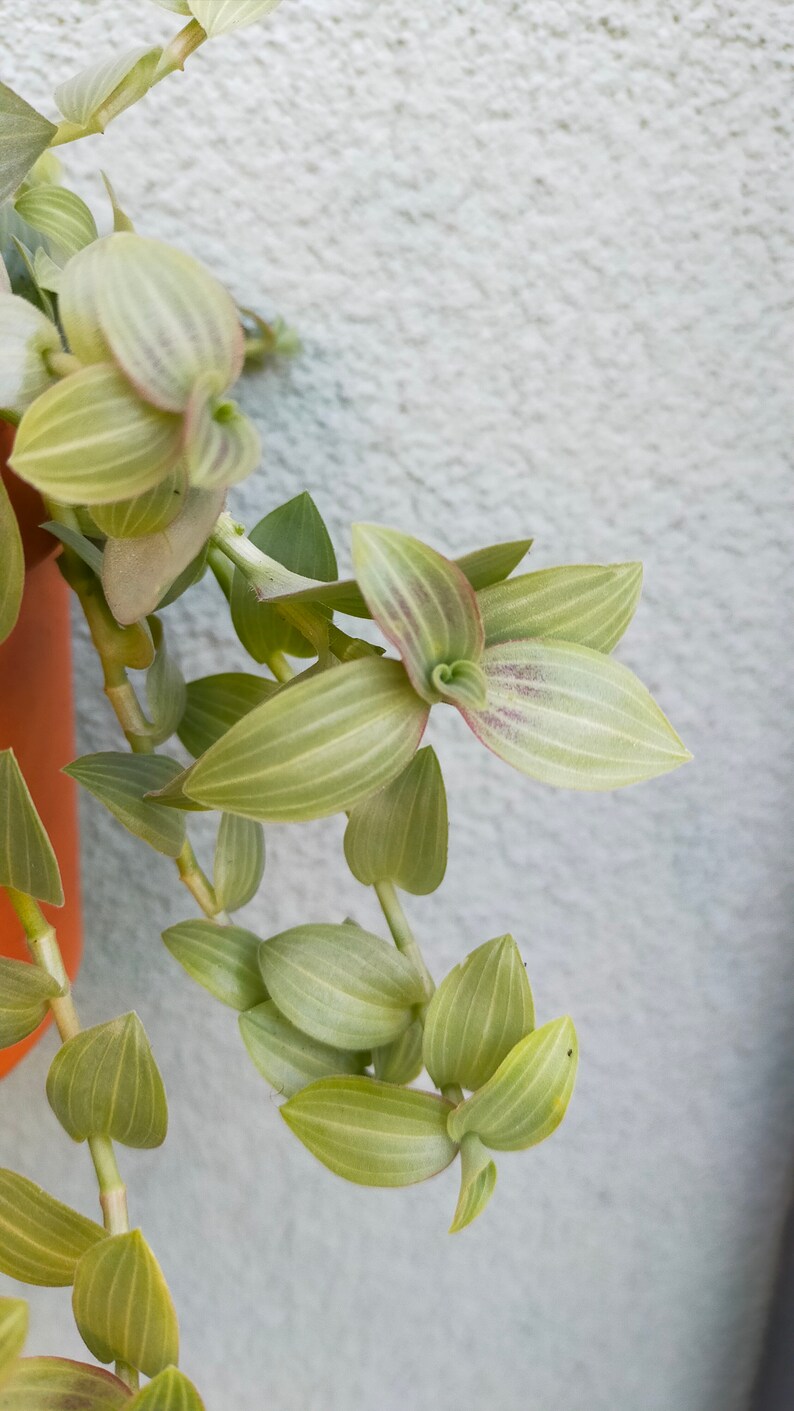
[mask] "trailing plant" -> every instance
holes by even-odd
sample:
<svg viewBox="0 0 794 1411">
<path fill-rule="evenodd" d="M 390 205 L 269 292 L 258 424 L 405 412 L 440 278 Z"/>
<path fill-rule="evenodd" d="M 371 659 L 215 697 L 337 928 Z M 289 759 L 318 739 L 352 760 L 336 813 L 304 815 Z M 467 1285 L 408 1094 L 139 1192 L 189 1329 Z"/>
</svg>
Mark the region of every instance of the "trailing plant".
<svg viewBox="0 0 794 1411">
<path fill-rule="evenodd" d="M 169 952 L 190 977 L 239 1015 L 242 1048 L 283 1101 L 280 1114 L 300 1142 L 335 1174 L 364 1185 L 399 1186 L 426 1180 L 457 1161 L 461 1188 L 450 1229 L 460 1231 L 481 1213 L 495 1190 L 497 1153 L 526 1150 L 549 1136 L 562 1120 L 573 1092 L 579 1049 L 572 1019 L 539 1017 L 516 940 L 502 935 L 476 946 L 437 987 L 402 905 L 401 894 L 428 895 L 443 881 L 447 857 L 447 803 L 439 760 L 421 741 L 431 710 L 456 709 L 481 745 L 536 782 L 562 788 L 605 791 L 652 778 L 684 763 L 689 754 L 642 683 L 610 654 L 629 626 L 641 591 L 639 564 L 576 565 L 514 575 L 532 540 L 495 544 L 453 559 L 398 530 L 361 522 L 352 529 L 353 579 L 339 579 L 335 549 L 315 504 L 306 492 L 267 512 L 248 535 L 224 507 L 228 489 L 255 471 L 260 458 L 259 434 L 230 396 L 246 366 L 297 350 L 293 333 L 246 310 L 190 255 L 137 233 L 107 181 L 113 233 L 100 236 L 93 212 L 62 180 L 52 148 L 99 132 L 210 38 L 266 15 L 277 0 L 159 0 L 188 21 L 171 43 L 104 59 L 56 89 L 62 119 L 54 124 L 0 85 L 0 408 L 17 429 L 10 466 L 43 497 L 42 517 L 60 545 L 60 567 L 83 609 L 126 748 L 77 758 L 66 771 L 141 842 L 170 858 L 199 911 L 162 934 Z M 0 1411 L 68 1407 L 196 1411 L 199 1394 L 179 1370 L 177 1316 L 160 1266 L 141 1231 L 130 1225 L 116 1147 L 155 1148 L 167 1135 L 165 1087 L 140 1018 L 130 1012 L 83 1031 L 45 905 L 63 901 L 58 863 L 12 750 L 0 752 L 0 877 L 27 937 L 31 963 L 0 959 L 0 1045 L 11 1046 L 52 1014 L 62 1043 L 47 1078 L 47 1099 L 69 1138 L 87 1145 L 100 1187 L 101 1226 L 12 1171 L 0 1171 L 0 1271 L 31 1284 L 71 1287 L 74 1316 L 88 1350 L 116 1372 L 47 1358 L 20 1359 L 28 1319 L 24 1302 L 0 1299 Z M 264 939 L 228 919 L 255 896 L 265 868 L 264 824 L 295 823 L 346 813 L 345 858 L 355 879 L 376 892 L 390 939 L 328 916 Z M 185 680 L 170 648 L 188 657 L 170 606 L 208 571 L 218 580 L 219 602 L 252 660 L 252 669 Z M 24 585 L 23 549 L 9 494 L 0 488 L 0 637 L 14 628 Z M 188 838 L 192 810 L 218 812 L 213 875 L 202 870 Z M 357 618 L 380 630 L 381 646 L 357 636 Z M 146 673 L 140 691 L 129 672 Z"/>
</svg>

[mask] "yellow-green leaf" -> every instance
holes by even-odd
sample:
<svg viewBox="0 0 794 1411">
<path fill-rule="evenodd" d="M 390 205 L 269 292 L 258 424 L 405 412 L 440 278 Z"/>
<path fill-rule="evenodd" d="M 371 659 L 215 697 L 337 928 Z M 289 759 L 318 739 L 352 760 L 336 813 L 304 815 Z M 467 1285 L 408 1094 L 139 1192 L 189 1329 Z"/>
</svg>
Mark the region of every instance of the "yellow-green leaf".
<svg viewBox="0 0 794 1411">
<path fill-rule="evenodd" d="M 267 1001 L 241 1014 L 239 1022 L 242 1037 L 251 1059 L 264 1078 L 279 1094 L 290 1097 L 312 1082 L 322 1077 L 363 1073 L 369 1056 L 366 1052 L 345 1051 L 323 1043 L 304 1034 L 286 1019 L 272 1001 Z"/>
<path fill-rule="evenodd" d="M 58 982 L 46 972 L 31 963 L 0 957 L 0 1049 L 7 1048 L 25 1038 L 37 1028 L 48 1012 L 49 1000 L 58 996 L 61 992 Z"/>
<path fill-rule="evenodd" d="M 313 500 L 306 491 L 267 514 L 254 528 L 248 537 L 260 551 L 272 557 L 293 573 L 318 580 L 337 578 L 336 558 L 330 536 Z M 279 651 L 291 656 L 306 657 L 315 655 L 314 647 L 282 617 L 273 604 L 259 599 L 241 572 L 236 569 L 233 576 L 230 604 L 233 625 L 244 647 L 256 662 L 266 662 L 273 653 Z"/>
<path fill-rule="evenodd" d="M 478 738 L 504 761 L 541 782 L 557 787 L 585 790 L 610 790 L 661 775 L 688 761 L 691 756 L 647 690 L 628 668 L 599 652 L 567 642 L 525 640 L 488 647 L 481 659 L 488 685 L 488 704 L 484 710 L 462 709 L 462 714 Z"/>
<path fill-rule="evenodd" d="M 611 652 L 625 632 L 635 613 L 642 587 L 642 566 L 639 562 L 607 565 L 572 565 L 538 571 L 491 586 L 477 596 L 488 646 L 523 638 L 563 639 L 605 653 Z"/>
<path fill-rule="evenodd" d="M 449 1133 L 459 1143 L 468 1132 L 475 1132 L 487 1148 L 510 1151 L 523 1150 L 539 1143 L 551 1134 L 563 1120 L 574 1088 L 578 1061 L 578 1041 L 572 1019 L 568 1016 L 548 1023 L 523 1038 L 511 1051 L 487 1083 L 457 1107 L 449 1118 Z"/>
<path fill-rule="evenodd" d="M 91 133 L 103 132 L 108 121 L 143 96 L 149 90 L 162 50 L 144 46 L 93 64 L 59 85 L 55 91 L 55 100 L 64 118 Z"/>
<path fill-rule="evenodd" d="M 208 749 L 234 724 L 277 689 L 275 682 L 246 673 L 222 673 L 197 679 L 188 683 L 186 705 L 178 731 L 179 738 L 189 753 L 196 757 Z"/>
<path fill-rule="evenodd" d="M 56 381 L 47 364 L 47 354 L 62 349 L 60 334 L 54 324 L 28 301 L 12 293 L 0 292 L 0 410 L 19 416 Z"/>
<path fill-rule="evenodd" d="M 458 557 L 455 560 L 474 589 L 479 590 L 508 577 L 529 551 L 534 539 L 528 538 L 516 541 L 509 541 L 487 546 Z"/>
<path fill-rule="evenodd" d="M 139 1392 L 129 1404 L 128 1411 L 204 1411 L 204 1404 L 192 1383 L 177 1368 L 171 1367 L 162 1372 Z"/>
<path fill-rule="evenodd" d="M 0 1297 L 0 1387 L 4 1384 L 13 1371 L 18 1357 L 25 1343 L 28 1331 L 29 1317 L 27 1304 L 22 1300 L 12 1298 Z"/>
<path fill-rule="evenodd" d="M 118 1411 L 129 1406 L 131 1395 L 129 1388 L 116 1377 L 97 1367 L 64 1359 L 39 1357 L 23 1359 L 17 1363 L 9 1382 L 0 1392 L 0 1411 Z"/>
<path fill-rule="evenodd" d="M 218 924 L 205 919 L 193 919 L 174 925 L 162 933 L 165 946 L 190 976 L 223 1003 L 239 1011 L 249 1009 L 267 999 L 267 992 L 259 965 L 260 938 L 242 927 Z"/>
<path fill-rule="evenodd" d="M 422 978 L 406 958 L 390 945 L 354 924 L 337 925 L 319 924 L 294 927 L 264 942 L 260 950 L 260 965 L 269 994 L 285 1017 L 312 1037 L 337 1048 L 358 1051 L 388 1043 L 408 1028 L 414 1017 L 413 1007 L 425 998 Z"/>
<path fill-rule="evenodd" d="M 185 821 L 181 813 L 147 798 L 147 794 L 164 786 L 181 773 L 180 766 L 174 761 L 159 755 L 135 755 L 122 752 L 105 752 L 81 757 L 64 770 L 104 805 L 131 832 L 165 855 L 177 857 L 185 841 Z"/>
<path fill-rule="evenodd" d="M 184 462 L 180 460 L 157 485 L 140 495 L 105 505 L 95 505 L 92 510 L 92 518 L 99 529 L 110 538 L 137 538 L 157 533 L 167 528 L 179 514 L 183 507 L 187 490 L 187 478 Z"/>
<path fill-rule="evenodd" d="M 404 1085 L 412 1083 L 423 1070 L 423 1024 L 417 1018 L 404 1033 L 390 1043 L 373 1049 L 372 1058 L 375 1076 L 382 1081 L 393 1084 Z"/>
<path fill-rule="evenodd" d="M 256 427 L 234 402 L 217 397 L 217 374 L 207 373 L 198 379 L 189 398 L 185 415 L 185 460 L 191 484 L 210 489 L 231 486 L 246 478 L 256 469 L 261 457 L 261 441 Z"/>
<path fill-rule="evenodd" d="M 13 194 L 37 159 L 49 146 L 57 128 L 5 84 L 0 83 L 0 204 Z"/>
<path fill-rule="evenodd" d="M 461 1164 L 461 1182 L 459 1198 L 449 1233 L 456 1233 L 472 1223 L 487 1205 L 495 1189 L 497 1172 L 495 1164 L 476 1133 L 468 1132 L 463 1137 L 460 1148 Z"/>
<path fill-rule="evenodd" d="M 263 877 L 265 865 L 265 840 L 262 825 L 255 821 L 230 814 L 222 814 L 214 856 L 213 883 L 220 908 L 228 912 L 236 911 L 250 901 L 256 893 Z"/>
<path fill-rule="evenodd" d="M 36 1184 L 12 1171 L 3 1169 L 0 1173 L 0 1271 L 8 1276 L 29 1284 L 52 1287 L 66 1287 L 73 1283 L 76 1264 L 87 1249 L 106 1236 L 102 1227 L 54 1198 Z"/>
<path fill-rule="evenodd" d="M 201 804 L 265 821 L 304 821 L 348 809 L 399 774 L 417 750 L 426 722 L 429 708 L 414 692 L 400 663 L 372 657 L 346 663 L 282 690 L 246 715 L 197 761 L 186 784 L 186 793 Z"/>
<path fill-rule="evenodd" d="M 134 226 L 132 221 L 127 215 L 119 203 L 115 190 L 106 172 L 101 172 L 102 179 L 113 211 L 114 231 L 123 231 L 134 232 Z"/>
<path fill-rule="evenodd" d="M 79 1331 L 91 1353 L 101 1362 L 124 1361 L 151 1378 L 178 1361 L 178 1321 L 171 1297 L 159 1265 L 140 1231 L 110 1237 L 88 1250 L 77 1266 L 73 1295 L 73 1310 Z"/>
<path fill-rule="evenodd" d="M 64 187 L 52 185 L 43 185 L 30 188 L 22 193 L 15 202 L 17 212 L 33 228 L 50 239 L 56 248 L 54 254 L 69 258 L 98 238 L 98 232 L 94 218 L 87 204 L 75 193 Z"/>
<path fill-rule="evenodd" d="M 184 711 L 186 699 L 186 685 L 179 667 L 168 651 L 163 626 L 159 619 L 153 616 L 148 621 L 156 649 L 154 660 L 148 670 L 146 680 L 146 692 L 148 711 L 152 724 L 151 738 L 154 745 L 158 746 L 170 738 L 178 728 Z"/>
<path fill-rule="evenodd" d="M 16 624 L 22 599 L 25 574 L 24 557 L 19 527 L 4 484 L 0 478 L 0 644 L 7 639 Z"/>
<path fill-rule="evenodd" d="M 249 25 L 271 13 L 278 6 L 279 0 L 189 0 L 190 10 L 209 36 L 213 37 L 237 28 Z"/>
<path fill-rule="evenodd" d="M 490 1078 L 513 1047 L 534 1028 L 534 1006 L 532 992 L 517 945 L 511 936 L 506 935 L 482 944 L 448 974 L 433 996 L 426 1017 L 423 1049 L 425 1066 L 439 1089 L 454 1083 L 470 1089 L 479 1088 Z"/>
<path fill-rule="evenodd" d="M 63 894 L 58 864 L 50 842 L 12 750 L 0 750 L 0 885 L 10 887 L 46 902 L 59 906 L 63 904 Z"/>
<path fill-rule="evenodd" d="M 429 1179 L 450 1164 L 458 1148 L 447 1132 L 447 1118 L 453 1109 L 445 1099 L 413 1089 L 396 1087 L 365 1077 L 327 1077 L 303 1089 L 280 1108 L 281 1115 L 301 1142 L 330 1170 L 348 1180 L 361 1185 L 399 1187 Z"/>
<path fill-rule="evenodd" d="M 94 1136 L 108 1136 L 124 1145 L 137 1148 L 153 1148 L 162 1144 L 167 1133 L 168 1117 L 165 1090 L 143 1026 L 137 1014 L 132 1013 L 83 1031 L 67 1041 L 58 1052 L 50 1068 L 47 1080 L 47 1097 L 60 1123 L 71 1137 L 78 1142 Z"/>
<path fill-rule="evenodd" d="M 60 283 L 58 308 L 59 318 L 72 353 L 84 364 L 112 363 L 112 355 L 99 321 L 98 293 L 103 281 L 108 245 L 107 239 L 102 239 L 89 245 L 68 261 L 63 271 Z"/>
<path fill-rule="evenodd" d="M 443 880 L 447 865 L 448 822 L 446 794 L 438 760 L 431 746 L 418 752 L 398 778 L 351 810 L 344 840 L 346 860 L 355 877 L 365 885 L 387 880 L 416 895 L 425 895 L 435 890 Z"/>
<path fill-rule="evenodd" d="M 181 574 L 191 566 L 206 544 L 224 502 L 224 491 L 191 487 L 185 496 L 182 511 L 164 530 L 135 539 L 108 539 L 103 558 L 102 582 L 107 601 L 117 621 L 126 625 L 152 613 Z"/>
</svg>

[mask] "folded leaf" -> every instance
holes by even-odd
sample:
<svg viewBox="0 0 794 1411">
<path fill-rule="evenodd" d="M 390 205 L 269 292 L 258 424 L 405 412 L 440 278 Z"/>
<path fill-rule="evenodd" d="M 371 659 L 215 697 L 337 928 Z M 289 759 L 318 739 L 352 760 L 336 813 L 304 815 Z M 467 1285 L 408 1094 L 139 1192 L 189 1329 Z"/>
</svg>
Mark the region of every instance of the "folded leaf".
<svg viewBox="0 0 794 1411">
<path fill-rule="evenodd" d="M 413 1007 L 425 998 L 422 978 L 406 958 L 390 945 L 352 923 L 337 925 L 308 925 L 292 928 L 262 943 L 259 962 L 269 994 L 283 1015 L 302 1031 L 330 1046 L 359 1052 L 389 1042 L 408 1028 L 414 1018 Z"/>
<path fill-rule="evenodd" d="M 413 1082 L 423 1070 L 422 1042 L 423 1038 L 423 1024 L 417 1018 L 404 1033 L 390 1043 L 372 1050 L 372 1060 L 376 1078 L 391 1084 L 406 1085 Z"/>
<path fill-rule="evenodd" d="M 222 673 L 197 679 L 188 683 L 186 705 L 178 731 L 179 738 L 189 753 L 196 757 L 208 750 L 229 728 L 276 690 L 276 683 L 247 673 Z"/>
<path fill-rule="evenodd" d="M 7 639 L 16 624 L 21 604 L 24 586 L 25 570 L 22 542 L 17 520 L 4 484 L 0 479 L 0 577 L 0 644 Z"/>
<path fill-rule="evenodd" d="M 190 10 L 209 36 L 213 37 L 236 28 L 249 25 L 272 12 L 280 0 L 189 0 Z"/>
<path fill-rule="evenodd" d="M 109 1373 L 97 1367 L 64 1359 L 40 1357 L 23 1359 L 17 1363 L 10 1380 L 0 1391 L 0 1411 L 117 1411 L 130 1405 L 131 1392 L 125 1384 Z"/>
<path fill-rule="evenodd" d="M 138 539 L 108 539 L 103 558 L 102 582 L 107 601 L 118 622 L 129 624 L 165 605 L 163 600 L 180 575 L 190 568 L 207 543 L 224 501 L 224 491 L 191 487 L 187 492 L 181 512 L 166 529 Z"/>
<path fill-rule="evenodd" d="M 59 906 L 63 904 L 63 894 L 58 864 L 49 840 L 12 750 L 0 750 L 0 886 L 11 887 L 43 901 Z"/>
<path fill-rule="evenodd" d="M 210 489 L 231 486 L 248 477 L 256 468 L 261 458 L 261 443 L 258 431 L 250 419 L 230 400 L 217 400 L 217 375 L 209 372 L 196 381 L 187 404 L 185 416 L 185 460 L 191 484 Z"/>
<path fill-rule="evenodd" d="M 192 1383 L 179 1371 L 174 1367 L 170 1367 L 161 1373 L 138 1393 L 129 1404 L 128 1411 L 205 1411 L 204 1404 Z"/>
<path fill-rule="evenodd" d="M 7 200 L 21 183 L 37 159 L 49 146 L 57 128 L 4 84 L 0 83 L 0 204 Z"/>
<path fill-rule="evenodd" d="M 369 1055 L 365 1052 L 348 1052 L 320 1042 L 303 1033 L 282 1016 L 273 1001 L 266 1001 L 240 1015 L 239 1023 L 242 1037 L 249 1055 L 260 1073 L 279 1094 L 290 1097 L 312 1082 L 327 1076 L 363 1073 Z"/>
<path fill-rule="evenodd" d="M 98 301 L 99 290 L 103 282 L 108 252 L 108 239 L 102 239 L 89 245 L 68 261 L 62 273 L 59 292 L 58 309 L 59 318 L 71 351 L 83 364 L 112 363 L 112 354 L 100 323 Z"/>
<path fill-rule="evenodd" d="M 162 50 L 144 46 L 93 64 L 58 86 L 55 91 L 55 100 L 64 118 L 91 133 L 104 131 L 107 122 L 135 102 L 149 90 Z"/>
<path fill-rule="evenodd" d="M 234 912 L 249 902 L 257 892 L 264 874 L 265 860 L 265 840 L 262 824 L 230 814 L 222 814 L 214 855 L 213 882 L 219 906 L 223 911 Z"/>
<path fill-rule="evenodd" d="M 459 1143 L 468 1132 L 475 1132 L 487 1148 L 509 1151 L 523 1150 L 539 1143 L 551 1134 L 562 1121 L 574 1088 L 578 1059 L 578 1042 L 572 1019 L 565 1017 L 548 1023 L 519 1041 L 486 1084 L 456 1108 L 449 1118 L 449 1133 Z"/>
<path fill-rule="evenodd" d="M 456 1233 L 472 1223 L 488 1204 L 496 1185 L 497 1173 L 495 1164 L 475 1133 L 469 1132 L 462 1138 L 460 1151 L 461 1161 L 461 1183 L 459 1199 L 449 1233 Z"/>
<path fill-rule="evenodd" d="M 101 1362 L 124 1361 L 151 1378 L 178 1361 L 178 1323 L 172 1300 L 160 1267 L 140 1230 L 110 1237 L 88 1250 L 77 1266 L 73 1295 L 73 1310 L 79 1331 L 91 1353 Z"/>
<path fill-rule="evenodd" d="M 461 663 L 477 665 L 483 646 L 483 630 L 474 592 L 459 566 L 410 536 L 374 525 L 357 524 L 353 529 L 353 557 L 357 581 L 373 616 L 386 637 L 400 653 L 415 690 L 428 702 L 460 700 Z M 483 691 L 472 690 L 471 673 L 467 672 L 463 699 L 484 705 Z"/>
<path fill-rule="evenodd" d="M 10 293 L 0 293 L 0 410 L 12 413 L 15 417 L 23 414 L 55 381 L 47 362 L 47 355 L 62 348 L 61 338 L 55 325 L 41 312 L 25 299 Z"/>
<path fill-rule="evenodd" d="M 478 600 L 488 646 L 516 639 L 532 638 L 561 639 L 604 652 L 610 652 L 624 634 L 635 612 L 642 588 L 642 566 L 639 562 L 608 565 L 573 565 L 539 571 L 497 584 L 479 594 Z"/>
<path fill-rule="evenodd" d="M 177 857 L 185 841 L 185 821 L 181 813 L 146 798 L 148 793 L 162 787 L 181 773 L 180 766 L 174 761 L 160 755 L 135 755 L 122 752 L 106 752 L 81 757 L 64 770 L 103 804 L 131 832 L 165 855 Z"/>
<path fill-rule="evenodd" d="M 61 992 L 57 980 L 33 964 L 0 957 L 0 1049 L 9 1047 L 33 1033 L 48 1013 L 50 999 L 57 997 Z"/>
<path fill-rule="evenodd" d="M 348 809 L 399 774 L 416 751 L 425 727 L 429 708 L 415 695 L 400 664 L 371 656 L 338 666 L 279 692 L 245 716 L 198 760 L 185 787 L 188 795 L 200 803 L 264 821 L 304 821 Z"/>
<path fill-rule="evenodd" d="M 470 1089 L 480 1088 L 490 1078 L 513 1047 L 534 1028 L 534 1007 L 531 989 L 517 945 L 511 936 L 507 935 L 487 942 L 476 949 L 446 977 L 433 996 L 426 1016 L 423 1049 L 425 1066 L 439 1089 L 454 1083 Z"/>
<path fill-rule="evenodd" d="M 29 1318 L 27 1305 L 23 1300 L 4 1297 L 0 1297 L 0 1388 L 13 1371 L 17 1359 L 23 1347 L 27 1337 Z"/>
<path fill-rule="evenodd" d="M 95 221 L 88 206 L 77 194 L 61 186 L 43 185 L 30 188 L 21 194 L 15 202 L 16 210 L 29 225 L 52 241 L 57 248 L 54 252 L 68 258 L 98 238 L 98 233 Z"/>
<path fill-rule="evenodd" d="M 54 1057 L 47 1079 L 47 1097 L 58 1119 L 72 1139 L 79 1142 L 94 1136 L 108 1136 L 126 1146 L 145 1149 L 160 1146 L 166 1137 L 168 1118 L 165 1090 L 144 1029 L 137 1014 L 132 1013 L 83 1031 L 67 1041 Z"/>
<path fill-rule="evenodd" d="M 281 1115 L 301 1142 L 330 1170 L 352 1182 L 363 1185 L 397 1187 L 413 1184 L 430 1178 L 450 1164 L 458 1149 L 447 1133 L 447 1116 L 453 1108 L 442 1098 L 412 1089 L 395 1087 L 364 1077 L 334 1077 L 323 1079 L 302 1090 L 280 1108 Z"/>
<path fill-rule="evenodd" d="M 154 660 L 147 672 L 146 683 L 146 693 L 149 716 L 153 725 L 152 743 L 158 747 L 172 736 L 180 725 L 186 702 L 186 685 L 179 666 L 169 654 L 162 624 L 155 616 L 148 619 L 156 650 Z"/>
<path fill-rule="evenodd" d="M 336 557 L 327 529 L 310 495 L 304 492 L 268 514 L 257 524 L 248 537 L 261 552 L 272 557 L 293 573 L 314 579 L 335 579 L 337 575 Z M 230 602 L 232 621 L 242 644 L 257 662 L 266 662 L 273 653 L 279 651 L 292 656 L 304 657 L 315 655 L 314 649 L 302 634 L 288 624 L 272 604 L 259 600 L 242 573 L 235 569 Z"/>
<path fill-rule="evenodd" d="M 52 1287 L 66 1287 L 73 1283 L 76 1264 L 87 1249 L 106 1236 L 101 1226 L 57 1200 L 25 1177 L 8 1170 L 0 1170 L 0 1273 L 29 1284 Z"/>
<path fill-rule="evenodd" d="M 184 505 L 187 488 L 187 478 L 184 463 L 181 459 L 156 486 L 140 495 L 110 504 L 93 506 L 92 518 L 99 529 L 110 538 L 138 538 L 157 533 L 167 528 L 180 513 Z"/>
<path fill-rule="evenodd" d="M 545 784 L 581 790 L 609 790 L 654 777 L 679 766 L 692 758 L 647 690 L 625 666 L 594 650 L 569 643 L 526 640 L 488 647 L 481 660 L 488 685 L 488 705 L 483 711 L 462 710 L 462 714 L 478 738 L 505 762 Z"/>
<path fill-rule="evenodd" d="M 239 1011 L 247 1010 L 267 999 L 267 993 L 258 961 L 260 938 L 244 928 L 228 925 L 221 926 L 207 919 L 195 919 L 176 924 L 163 932 L 163 941 L 170 952 L 192 978 L 223 1003 Z"/>
<path fill-rule="evenodd" d="M 429 894 L 439 886 L 445 874 L 447 861 L 448 826 L 446 793 L 437 756 L 430 746 L 417 753 L 401 775 L 352 809 L 344 840 L 345 855 L 353 875 L 365 886 L 387 880 L 415 895 Z"/>
<path fill-rule="evenodd" d="M 101 172 L 102 179 L 110 202 L 113 215 L 113 225 L 114 231 L 127 231 L 134 232 L 134 225 L 119 203 L 115 190 L 109 178 L 105 172 Z"/>
</svg>

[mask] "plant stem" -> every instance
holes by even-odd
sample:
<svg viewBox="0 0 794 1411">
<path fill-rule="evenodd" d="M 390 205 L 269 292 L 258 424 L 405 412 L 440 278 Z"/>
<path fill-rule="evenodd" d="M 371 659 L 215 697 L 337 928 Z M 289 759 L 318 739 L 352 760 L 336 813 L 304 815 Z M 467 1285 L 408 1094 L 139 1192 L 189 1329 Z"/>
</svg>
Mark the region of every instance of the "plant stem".
<svg viewBox="0 0 794 1411">
<path fill-rule="evenodd" d="M 273 675 L 279 683 L 285 683 L 293 678 L 294 673 L 282 651 L 273 651 L 269 656 L 267 660 L 267 664 Z"/>
<path fill-rule="evenodd" d="M 160 81 L 176 70 L 183 70 L 185 62 L 196 49 L 205 42 L 208 36 L 197 20 L 193 19 L 164 47 L 155 75 L 152 86 Z"/>
<path fill-rule="evenodd" d="M 373 885 L 393 938 L 398 949 L 406 958 L 410 960 L 423 979 L 427 1003 L 431 999 L 435 989 L 435 984 L 420 949 L 404 911 L 396 890 L 392 882 L 378 882 Z"/>
</svg>

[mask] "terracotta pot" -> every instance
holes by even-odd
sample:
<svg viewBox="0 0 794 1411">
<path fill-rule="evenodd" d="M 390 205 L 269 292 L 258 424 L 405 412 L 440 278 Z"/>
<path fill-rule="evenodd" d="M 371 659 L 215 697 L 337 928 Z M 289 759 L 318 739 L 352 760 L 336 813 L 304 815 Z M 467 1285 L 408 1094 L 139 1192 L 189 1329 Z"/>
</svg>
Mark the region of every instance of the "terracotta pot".
<svg viewBox="0 0 794 1411">
<path fill-rule="evenodd" d="M 43 906 L 49 920 L 56 926 L 68 973 L 74 978 L 82 949 L 76 785 L 60 770 L 75 757 L 69 601 L 70 592 L 53 559 L 57 546 L 51 536 L 37 528 L 46 515 L 37 493 L 14 477 L 5 464 L 13 440 L 13 430 L 0 421 L 0 468 L 21 526 L 26 558 L 26 581 L 20 617 L 12 634 L 0 647 L 0 748 L 13 748 L 58 858 L 66 900 L 62 908 Z M 5 895 L 0 888 L 0 955 L 28 959 L 22 929 Z M 0 1051 L 0 1077 L 7 1073 L 39 1037 L 45 1025 L 36 1034 L 10 1049 Z"/>
</svg>

